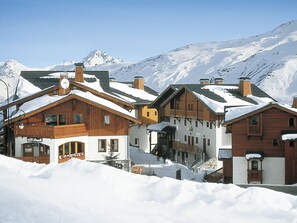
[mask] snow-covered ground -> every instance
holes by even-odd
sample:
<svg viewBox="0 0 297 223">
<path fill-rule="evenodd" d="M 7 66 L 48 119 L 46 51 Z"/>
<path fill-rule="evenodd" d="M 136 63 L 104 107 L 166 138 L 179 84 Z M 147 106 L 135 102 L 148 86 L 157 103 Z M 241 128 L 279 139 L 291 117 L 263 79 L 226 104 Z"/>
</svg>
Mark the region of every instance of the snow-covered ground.
<svg viewBox="0 0 297 223">
<path fill-rule="evenodd" d="M 73 159 L 66 163 L 45 165 L 24 162 L 0 155 L 0 222 L 102 222 L 106 223 L 113 222 L 145 222 L 179 223 L 200 222 L 215 223 L 219 222 L 270 223 L 297 223 L 297 197 L 265 189 L 255 188 L 243 189 L 233 185 L 199 183 L 185 180 L 181 181 L 165 177 L 161 178 L 133 174 L 100 164 Z"/>
</svg>

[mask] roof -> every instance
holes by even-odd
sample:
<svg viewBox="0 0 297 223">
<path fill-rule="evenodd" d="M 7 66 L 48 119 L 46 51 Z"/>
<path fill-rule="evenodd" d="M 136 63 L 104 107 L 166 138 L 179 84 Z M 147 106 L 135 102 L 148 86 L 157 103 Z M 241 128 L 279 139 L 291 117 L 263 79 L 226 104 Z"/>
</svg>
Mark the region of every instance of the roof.
<svg viewBox="0 0 297 223">
<path fill-rule="evenodd" d="M 148 125 L 147 130 L 151 132 L 163 132 L 163 133 L 175 131 L 176 127 L 175 126 L 171 126 L 169 122 L 166 122 L 164 121 L 160 123 L 152 124 Z"/>
<path fill-rule="evenodd" d="M 252 105 L 261 103 L 275 101 L 270 96 L 253 84 L 251 85 L 252 89 L 253 95 L 243 96 L 240 93 L 239 88 L 237 84 L 184 84 L 179 87 L 179 89 L 172 93 L 170 97 L 169 97 L 161 103 L 161 106 L 165 106 L 172 98 L 181 94 L 186 90 L 191 93 L 200 101 L 204 103 L 210 110 L 217 114 L 223 114 L 225 107 L 232 106 L 241 106 Z"/>
<path fill-rule="evenodd" d="M 180 84 L 173 84 L 169 86 L 153 101 L 149 107 L 156 108 L 157 108 L 169 97 L 175 92 L 182 86 L 184 85 Z"/>
<path fill-rule="evenodd" d="M 111 93 L 112 93 L 123 99 L 128 101 L 133 104 L 137 105 L 144 104 L 149 104 L 157 98 L 158 94 L 157 92 L 150 88 L 146 86 L 144 86 L 144 90 L 138 89 L 133 87 L 133 83 L 131 82 L 123 82 L 111 81 L 110 84 L 110 89 Z"/>
<path fill-rule="evenodd" d="M 24 113 L 26 114 L 25 117 L 28 117 L 34 114 L 38 111 L 42 111 L 54 105 L 52 104 L 60 104 L 73 98 L 77 99 L 101 108 L 109 111 L 112 113 L 118 114 L 124 117 L 137 123 L 139 122 L 130 112 L 123 108 L 110 101 L 97 96 L 89 92 L 85 92 L 77 90 L 72 90 L 69 94 L 61 96 L 56 96 L 58 95 L 53 96 L 45 95 L 35 98 L 21 105 L 19 109 L 23 112 L 16 112 L 11 118 L 12 120 L 18 117 Z"/>
<path fill-rule="evenodd" d="M 70 80 L 74 80 L 74 71 L 39 71 L 33 70 L 35 71 L 21 71 L 21 72 L 20 76 L 32 83 L 33 85 L 37 86 L 41 89 L 44 89 L 59 84 L 59 76 L 57 75 L 52 75 L 55 74 L 60 74 L 60 73 L 68 75 Z M 90 83 L 92 82 L 96 82 L 98 78 L 100 80 L 100 84 L 104 91 L 108 92 L 110 91 L 109 86 L 109 75 L 108 71 L 84 71 L 84 80 Z"/>
<path fill-rule="evenodd" d="M 224 160 L 228 160 L 232 159 L 232 150 L 230 149 L 219 149 L 218 156 L 218 160 L 220 161 Z"/>
<path fill-rule="evenodd" d="M 267 110 L 271 108 L 277 108 L 290 113 L 294 115 L 297 115 L 297 109 L 290 106 L 280 104 L 280 103 L 275 102 L 271 102 L 269 103 L 265 103 L 257 105 L 247 106 L 243 107 L 239 107 L 227 108 L 225 112 L 225 125 L 228 125 L 238 121 L 244 118 L 249 117 L 260 112 Z"/>
</svg>

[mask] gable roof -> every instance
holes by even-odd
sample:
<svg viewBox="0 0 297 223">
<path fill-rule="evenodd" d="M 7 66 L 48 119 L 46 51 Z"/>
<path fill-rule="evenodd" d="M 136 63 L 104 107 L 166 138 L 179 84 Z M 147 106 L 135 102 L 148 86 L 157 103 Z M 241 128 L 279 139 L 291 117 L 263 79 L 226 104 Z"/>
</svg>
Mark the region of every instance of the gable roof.
<svg viewBox="0 0 297 223">
<path fill-rule="evenodd" d="M 72 90 L 69 94 L 61 96 L 54 95 L 56 96 L 43 95 L 39 97 L 33 99 L 21 105 L 19 109 L 22 110 L 17 112 L 11 117 L 11 121 L 14 122 L 21 115 L 25 114 L 24 119 L 54 106 L 70 100 L 75 98 L 76 99 L 92 105 L 118 115 L 136 123 L 140 123 L 132 114 L 125 109 L 108 100 L 99 97 L 89 92 L 85 92 L 77 90 Z"/>
<path fill-rule="evenodd" d="M 69 76 L 69 80 L 74 80 L 74 71 L 39 71 L 33 70 L 35 71 L 21 71 L 21 72 L 20 76 L 32 83 L 33 85 L 37 86 L 41 89 L 44 89 L 59 84 L 59 75 L 54 75 L 57 74 L 66 74 Z M 86 71 L 85 69 L 84 74 L 84 80 L 90 83 L 92 82 L 96 82 L 98 78 L 100 80 L 100 84 L 103 90 L 107 92 L 109 92 L 110 91 L 109 86 L 109 75 L 108 71 Z"/>
<path fill-rule="evenodd" d="M 133 87 L 133 82 L 123 82 L 111 81 L 110 84 L 110 92 L 125 100 L 127 100 L 131 103 L 137 105 L 146 105 L 151 104 L 152 101 L 155 100 L 158 95 L 158 93 L 152 89 L 146 86 L 144 86 L 144 90 L 138 89 Z"/>
<path fill-rule="evenodd" d="M 186 91 L 190 92 L 195 98 L 203 103 L 207 107 L 216 114 L 224 114 L 224 108 L 227 106 L 244 106 L 249 105 L 267 103 L 275 100 L 256 86 L 252 84 L 251 86 L 253 95 L 243 96 L 240 93 L 239 88 L 237 84 L 217 84 L 219 85 L 211 84 L 184 84 L 179 87 L 179 89 L 172 93 L 167 99 L 163 101 L 160 106 L 164 107 L 171 99 L 182 94 Z"/>
<path fill-rule="evenodd" d="M 162 92 L 161 93 L 150 105 L 149 107 L 152 108 L 157 108 L 166 100 L 175 92 L 182 86 L 184 85 L 181 84 L 173 84 L 169 86 Z"/>
<path fill-rule="evenodd" d="M 225 120 L 224 125 L 229 125 L 233 123 L 243 119 L 259 113 L 267 110 L 273 108 L 277 108 L 281 110 L 292 114 L 297 116 L 297 109 L 286 105 L 282 105 L 278 103 L 274 102 L 269 103 L 249 106 L 240 107 L 226 108 L 225 115 Z"/>
</svg>

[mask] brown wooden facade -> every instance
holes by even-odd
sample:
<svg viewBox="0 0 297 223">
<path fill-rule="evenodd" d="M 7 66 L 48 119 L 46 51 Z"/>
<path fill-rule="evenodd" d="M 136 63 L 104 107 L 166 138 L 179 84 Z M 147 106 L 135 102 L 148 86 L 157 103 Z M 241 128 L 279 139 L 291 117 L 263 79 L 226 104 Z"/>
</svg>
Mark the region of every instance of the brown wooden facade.
<svg viewBox="0 0 297 223">
<path fill-rule="evenodd" d="M 270 157 L 281 158 L 285 158 L 285 184 L 297 183 L 297 146 L 290 147 L 288 141 L 283 141 L 282 136 L 283 132 L 297 132 L 297 117 L 296 112 L 284 108 L 275 104 L 270 104 L 263 108 L 245 115 L 242 117 L 226 122 L 227 128 L 232 134 L 232 157 L 244 157 L 249 153 L 259 153 L 263 155 L 261 159 L 261 165 L 257 171 L 249 167 L 249 162 L 247 160 L 247 170 L 248 182 L 255 181 L 262 183 L 263 172 L 262 167 L 262 159 Z M 236 171 L 235 167 L 234 171 Z"/>
</svg>

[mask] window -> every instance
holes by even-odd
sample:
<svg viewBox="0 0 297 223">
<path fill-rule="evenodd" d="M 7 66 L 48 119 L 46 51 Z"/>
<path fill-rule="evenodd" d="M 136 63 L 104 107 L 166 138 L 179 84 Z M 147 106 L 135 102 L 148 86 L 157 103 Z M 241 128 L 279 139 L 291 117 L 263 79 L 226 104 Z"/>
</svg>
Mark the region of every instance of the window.
<svg viewBox="0 0 297 223">
<path fill-rule="evenodd" d="M 110 150 L 113 152 L 118 152 L 119 150 L 118 139 L 111 139 L 110 142 Z"/>
<path fill-rule="evenodd" d="M 273 139 L 273 146 L 278 146 L 279 145 L 279 141 L 277 139 Z"/>
<path fill-rule="evenodd" d="M 105 125 L 109 125 L 110 123 L 110 116 L 109 115 L 105 115 L 104 118 L 104 123 Z"/>
<path fill-rule="evenodd" d="M 295 127 L 295 118 L 289 118 L 289 127 Z"/>
<path fill-rule="evenodd" d="M 258 170 L 258 161 L 256 160 L 252 160 L 251 162 L 251 166 L 252 170 Z"/>
<path fill-rule="evenodd" d="M 184 141 L 187 141 L 187 136 L 185 135 L 184 137 Z"/>
<path fill-rule="evenodd" d="M 68 142 L 59 146 L 59 156 L 65 156 L 73 154 L 83 153 L 84 151 L 84 144 L 80 142 Z"/>
<path fill-rule="evenodd" d="M 66 125 L 66 116 L 64 115 L 59 115 L 59 125 Z"/>
<path fill-rule="evenodd" d="M 174 100 L 173 98 L 170 102 L 170 109 L 174 109 Z"/>
<path fill-rule="evenodd" d="M 184 124 L 186 127 L 187 123 L 187 120 L 185 118 L 184 120 Z"/>
<path fill-rule="evenodd" d="M 177 156 L 180 156 L 180 151 L 177 151 Z"/>
<path fill-rule="evenodd" d="M 189 111 L 193 111 L 193 104 L 188 104 L 188 109 Z"/>
<path fill-rule="evenodd" d="M 58 95 L 58 91 L 56 90 L 54 90 L 53 93 L 53 95 Z"/>
<path fill-rule="evenodd" d="M 46 118 L 45 123 L 46 121 L 46 125 L 57 125 L 57 116 L 55 115 L 50 115 L 52 114 L 46 116 Z"/>
<path fill-rule="evenodd" d="M 206 126 L 209 127 L 209 122 L 206 122 Z"/>
<path fill-rule="evenodd" d="M 147 111 L 147 117 L 151 116 L 150 115 L 149 111 L 148 113 Z"/>
<path fill-rule="evenodd" d="M 294 142 L 295 141 L 291 140 L 289 142 L 289 147 L 294 147 Z"/>
<path fill-rule="evenodd" d="M 198 127 L 198 120 L 196 120 L 195 123 L 195 127 Z"/>
<path fill-rule="evenodd" d="M 254 115 L 250 117 L 250 125 L 259 125 L 259 116 L 258 115 Z"/>
<path fill-rule="evenodd" d="M 35 146 L 31 143 L 25 143 L 27 144 L 23 144 L 23 156 L 33 156 L 33 146 Z"/>
<path fill-rule="evenodd" d="M 198 137 L 196 137 L 196 144 L 198 144 Z"/>
<path fill-rule="evenodd" d="M 106 152 L 106 139 L 99 139 L 98 142 L 98 152 Z"/>
<path fill-rule="evenodd" d="M 139 139 L 137 138 L 135 138 L 135 145 L 139 145 L 138 144 Z"/>
<path fill-rule="evenodd" d="M 207 140 L 207 145 L 210 146 L 210 139 Z"/>
<path fill-rule="evenodd" d="M 212 129 L 212 123 L 210 121 L 210 129 Z"/>
<path fill-rule="evenodd" d="M 79 124 L 82 123 L 82 114 L 75 114 L 74 117 L 74 122 L 75 124 Z"/>
<path fill-rule="evenodd" d="M 174 118 L 174 124 L 176 124 L 176 120 Z"/>
</svg>

